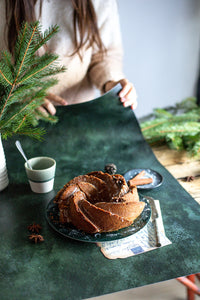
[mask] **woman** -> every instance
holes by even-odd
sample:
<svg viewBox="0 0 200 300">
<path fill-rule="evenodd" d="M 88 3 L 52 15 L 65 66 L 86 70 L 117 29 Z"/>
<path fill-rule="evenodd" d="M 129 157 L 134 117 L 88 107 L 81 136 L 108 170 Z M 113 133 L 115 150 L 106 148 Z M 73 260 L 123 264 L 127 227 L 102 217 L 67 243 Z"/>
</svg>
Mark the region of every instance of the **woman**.
<svg viewBox="0 0 200 300">
<path fill-rule="evenodd" d="M 56 110 L 54 104 L 64 105 L 89 101 L 95 97 L 95 87 L 103 93 L 108 91 L 118 83 L 121 83 L 122 89 L 119 95 L 121 101 L 125 107 L 130 106 L 134 110 L 137 105 L 135 88 L 124 76 L 122 69 L 122 52 L 119 21 L 116 0 L 108 0 L 104 1 L 100 0 L 0 0 L 0 12 L 5 11 L 5 19 L 1 17 L 0 24 L 0 51 L 7 47 L 12 52 L 14 45 L 16 36 L 22 22 L 25 21 L 31 22 L 39 19 L 43 30 L 47 29 L 52 25 L 58 24 L 60 28 L 59 33 L 47 43 L 48 51 L 55 52 L 59 55 L 59 63 L 68 69 L 62 74 L 57 75 L 59 83 L 51 89 L 49 95 L 40 109 L 45 113 L 55 114 Z M 60 97 L 53 98 L 51 94 L 55 94 Z M 5 33 L 7 41 L 4 39 Z"/>
</svg>

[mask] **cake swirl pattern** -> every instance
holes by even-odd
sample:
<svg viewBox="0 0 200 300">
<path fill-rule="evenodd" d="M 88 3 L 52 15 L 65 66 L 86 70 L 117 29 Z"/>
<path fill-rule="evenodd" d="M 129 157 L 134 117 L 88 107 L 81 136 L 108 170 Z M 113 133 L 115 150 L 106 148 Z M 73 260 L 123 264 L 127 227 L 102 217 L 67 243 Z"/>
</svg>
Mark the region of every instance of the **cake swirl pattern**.
<svg viewBox="0 0 200 300">
<path fill-rule="evenodd" d="M 76 177 L 67 183 L 58 193 L 55 198 L 54 202 L 58 204 L 60 224 L 71 223 L 78 229 L 87 233 L 108 232 L 115 231 L 131 225 L 136 218 L 141 214 L 144 208 L 145 204 L 144 202 L 140 202 L 136 187 L 129 188 L 123 176 L 118 174 L 112 175 L 100 171 L 97 171 Z"/>
</svg>

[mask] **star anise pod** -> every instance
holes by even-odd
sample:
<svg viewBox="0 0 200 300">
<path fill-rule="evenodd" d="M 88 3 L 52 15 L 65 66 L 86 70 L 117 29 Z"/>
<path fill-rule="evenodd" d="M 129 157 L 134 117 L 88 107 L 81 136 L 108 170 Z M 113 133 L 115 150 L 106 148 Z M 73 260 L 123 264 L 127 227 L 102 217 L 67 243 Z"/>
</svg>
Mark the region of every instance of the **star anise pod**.
<svg viewBox="0 0 200 300">
<path fill-rule="evenodd" d="M 39 233 L 42 228 L 42 226 L 38 224 L 34 223 L 32 224 L 31 224 L 27 227 L 30 232 L 35 233 Z"/>
<path fill-rule="evenodd" d="M 194 180 L 194 176 L 187 176 L 186 179 L 187 182 L 189 182 Z"/>
<path fill-rule="evenodd" d="M 30 240 L 35 243 L 35 244 L 39 242 L 43 242 L 44 240 L 43 236 L 41 235 L 36 234 L 33 234 L 29 235 L 29 240 Z"/>
</svg>

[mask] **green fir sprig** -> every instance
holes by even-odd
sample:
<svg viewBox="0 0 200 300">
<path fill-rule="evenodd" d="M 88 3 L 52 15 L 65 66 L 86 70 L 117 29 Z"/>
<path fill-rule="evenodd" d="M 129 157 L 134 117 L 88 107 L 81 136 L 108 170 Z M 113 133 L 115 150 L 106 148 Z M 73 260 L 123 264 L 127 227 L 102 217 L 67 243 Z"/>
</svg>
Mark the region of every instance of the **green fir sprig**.
<svg viewBox="0 0 200 300">
<path fill-rule="evenodd" d="M 196 103 L 196 98 L 188 98 L 183 101 L 179 103 L 172 107 L 165 109 L 155 109 L 152 118 L 149 120 L 141 122 L 141 128 L 144 136 L 147 141 L 150 145 L 167 144 L 170 148 L 178 150 L 185 150 L 193 156 L 200 156 L 200 107 Z"/>
<path fill-rule="evenodd" d="M 13 55 L 7 51 L 2 51 L 0 54 L 0 131 L 2 138 L 6 139 L 14 134 L 26 135 L 40 140 L 46 131 L 39 127 L 39 120 L 43 120 L 52 123 L 57 122 L 57 117 L 49 115 L 42 114 L 38 111 L 38 107 L 42 105 L 47 94 L 48 89 L 57 83 L 57 80 L 52 76 L 64 71 L 66 71 L 64 67 L 58 65 L 58 55 L 46 52 L 41 56 L 38 55 L 38 51 L 41 47 L 45 47 L 46 44 L 59 29 L 57 25 L 51 27 L 43 33 L 42 32 L 39 22 L 35 22 L 30 24 L 24 23 L 18 35 Z"/>
</svg>

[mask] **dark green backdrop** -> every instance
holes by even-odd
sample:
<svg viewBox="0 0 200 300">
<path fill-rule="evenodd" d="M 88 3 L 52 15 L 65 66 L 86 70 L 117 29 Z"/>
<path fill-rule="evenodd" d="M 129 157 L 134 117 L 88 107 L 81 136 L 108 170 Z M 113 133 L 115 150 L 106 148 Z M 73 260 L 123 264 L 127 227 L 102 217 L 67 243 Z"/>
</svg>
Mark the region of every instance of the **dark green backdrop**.
<svg viewBox="0 0 200 300">
<path fill-rule="evenodd" d="M 199 265 L 200 235 L 199 227 L 200 215 L 200 207 L 169 173 L 156 159 L 150 148 L 144 140 L 134 114 L 129 108 L 125 109 L 120 103 L 116 95 L 120 87 L 118 86 L 102 97 L 87 103 L 57 108 L 59 122 L 54 126 L 46 124 L 47 133 L 44 142 L 36 142 L 24 137 L 20 139 L 28 157 L 41 156 L 49 156 L 55 158 L 57 162 L 57 166 L 55 182 L 55 191 L 45 195 L 31 193 L 24 169 L 24 162 L 14 144 L 15 138 L 3 142 L 5 151 L 10 181 L 9 187 L 0 194 L 0 300 L 12 299 L 47 300 L 81 299 L 144 285 L 198 272 L 200 271 Z M 118 173 L 122 174 L 133 168 L 151 168 L 159 172 L 164 178 L 163 184 L 158 189 L 146 191 L 145 194 L 160 200 L 162 214 L 167 237 L 172 241 L 171 245 L 143 254 L 125 259 L 109 260 L 103 256 L 96 244 L 84 243 L 61 237 L 49 227 L 45 219 L 45 209 L 48 202 L 63 185 L 75 176 L 96 170 L 104 170 L 104 165 L 111 162 L 118 166 Z M 42 233 L 45 239 L 44 243 L 34 245 L 29 242 L 27 227 L 32 221 L 43 225 Z"/>
</svg>

